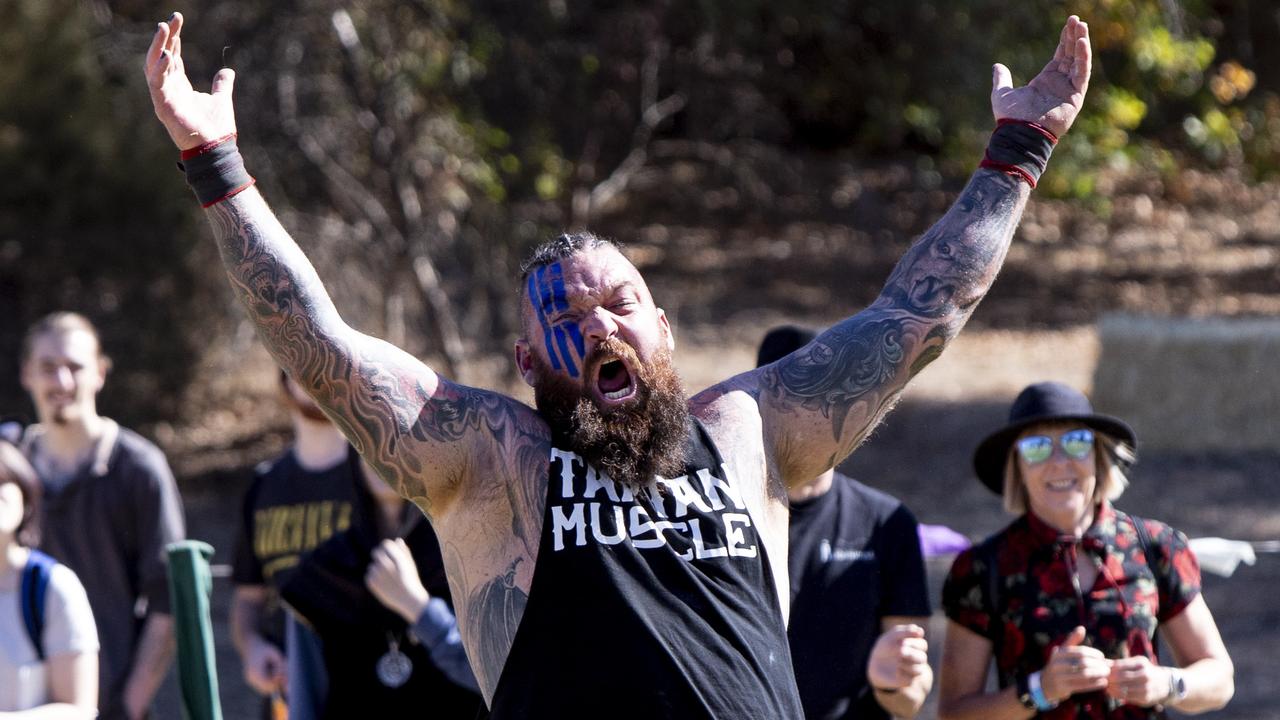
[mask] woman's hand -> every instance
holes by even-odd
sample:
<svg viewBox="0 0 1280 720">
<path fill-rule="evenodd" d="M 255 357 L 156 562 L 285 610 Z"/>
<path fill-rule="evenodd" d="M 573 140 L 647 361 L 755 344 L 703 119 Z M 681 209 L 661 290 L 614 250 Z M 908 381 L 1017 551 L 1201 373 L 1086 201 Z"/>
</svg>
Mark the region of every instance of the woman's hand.
<svg viewBox="0 0 1280 720">
<path fill-rule="evenodd" d="M 373 550 L 370 563 L 366 572 L 365 583 L 372 594 L 384 605 L 412 624 L 418 620 L 430 599 L 430 595 L 421 582 L 415 563 L 407 546 L 402 539 L 385 540 Z"/>
<path fill-rule="evenodd" d="M 1041 686 L 1047 699 L 1060 703 L 1075 694 L 1106 689 L 1110 680 L 1112 663 L 1097 649 L 1082 645 L 1086 635 L 1084 627 L 1076 627 L 1063 644 L 1053 648 L 1049 661 L 1041 671 Z"/>
<path fill-rule="evenodd" d="M 1127 704 L 1145 707 L 1154 706 L 1168 697 L 1171 684 L 1171 669 L 1152 663 L 1146 655 L 1114 660 L 1106 694 Z"/>
</svg>

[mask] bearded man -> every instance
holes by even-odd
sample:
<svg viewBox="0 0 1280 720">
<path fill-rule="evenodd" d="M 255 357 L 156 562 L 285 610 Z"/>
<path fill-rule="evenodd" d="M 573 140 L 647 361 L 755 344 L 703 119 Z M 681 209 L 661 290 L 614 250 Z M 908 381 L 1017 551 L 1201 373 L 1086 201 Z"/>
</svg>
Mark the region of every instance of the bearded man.
<svg viewBox="0 0 1280 720">
<path fill-rule="evenodd" d="M 1073 16 L 1066 22 L 1054 58 L 1028 86 L 1013 89 L 1007 68 L 994 66 L 992 105 L 999 124 L 982 165 L 949 212 L 904 255 L 877 301 L 786 358 L 708 388 L 686 402 L 671 365 L 673 331 L 640 274 L 615 246 L 588 234 L 566 235 L 537 250 L 523 271 L 522 332 L 513 349 L 518 369 L 537 394 L 537 411 L 501 394 L 451 383 L 402 350 L 354 331 L 342 321 L 311 265 L 271 212 L 236 151 L 231 70 L 216 74 L 210 95 L 193 90 L 180 55 L 181 15 L 160 24 L 146 59 L 146 74 L 157 115 L 182 153 L 188 181 L 208 213 L 230 281 L 272 355 L 335 422 L 384 480 L 427 512 L 438 535 L 467 653 L 494 717 L 795 718 L 802 716 L 787 650 L 787 485 L 809 481 L 849 454 L 888 410 L 910 379 L 954 337 L 995 278 L 1025 203 L 1057 137 L 1068 129 L 1082 104 L 1091 66 L 1086 26 Z"/>
</svg>

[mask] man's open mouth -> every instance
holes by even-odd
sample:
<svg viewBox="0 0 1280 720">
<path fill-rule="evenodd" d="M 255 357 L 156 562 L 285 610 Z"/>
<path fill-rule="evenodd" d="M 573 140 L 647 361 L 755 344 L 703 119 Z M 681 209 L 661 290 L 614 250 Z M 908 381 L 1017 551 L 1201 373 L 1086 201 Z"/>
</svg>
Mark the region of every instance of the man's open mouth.
<svg viewBox="0 0 1280 720">
<path fill-rule="evenodd" d="M 631 371 L 621 359 L 615 358 L 601 362 L 595 380 L 595 387 L 601 398 L 607 402 L 618 402 L 623 401 L 635 394 L 636 388 Z"/>
</svg>

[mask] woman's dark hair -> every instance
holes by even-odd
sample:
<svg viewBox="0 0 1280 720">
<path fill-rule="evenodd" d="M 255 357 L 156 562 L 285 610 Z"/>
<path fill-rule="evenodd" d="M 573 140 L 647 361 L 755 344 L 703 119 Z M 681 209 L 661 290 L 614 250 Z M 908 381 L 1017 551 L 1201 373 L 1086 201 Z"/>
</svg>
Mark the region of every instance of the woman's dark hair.
<svg viewBox="0 0 1280 720">
<path fill-rule="evenodd" d="M 39 520 L 40 516 L 41 486 L 37 474 L 25 457 L 15 446 L 6 441 L 0 440 L 0 486 L 9 483 L 17 485 L 21 492 L 24 508 L 22 519 L 16 530 L 15 537 L 20 545 L 30 548 L 38 545 L 40 537 Z"/>
</svg>

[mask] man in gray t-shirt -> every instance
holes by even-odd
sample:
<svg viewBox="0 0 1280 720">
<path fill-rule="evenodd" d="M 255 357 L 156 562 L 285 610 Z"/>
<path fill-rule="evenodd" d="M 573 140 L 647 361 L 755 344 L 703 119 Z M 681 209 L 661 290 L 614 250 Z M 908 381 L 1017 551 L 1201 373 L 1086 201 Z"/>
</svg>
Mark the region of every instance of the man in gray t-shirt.
<svg viewBox="0 0 1280 720">
<path fill-rule="evenodd" d="M 29 329 L 24 342 L 21 370 L 22 385 L 30 393 L 40 423 L 28 429 L 21 444 L 41 478 L 44 494 L 41 549 L 72 569 L 84 585 L 97 625 L 100 641 L 99 717 L 103 720 L 135 720 L 146 717 L 154 695 L 172 662 L 174 644 L 165 563 L 165 545 L 183 538 L 185 532 L 181 503 L 173 476 L 161 451 L 138 435 L 97 414 L 96 397 L 104 382 L 110 361 L 101 353 L 97 332 L 83 316 L 63 312 L 48 316 Z"/>
</svg>

